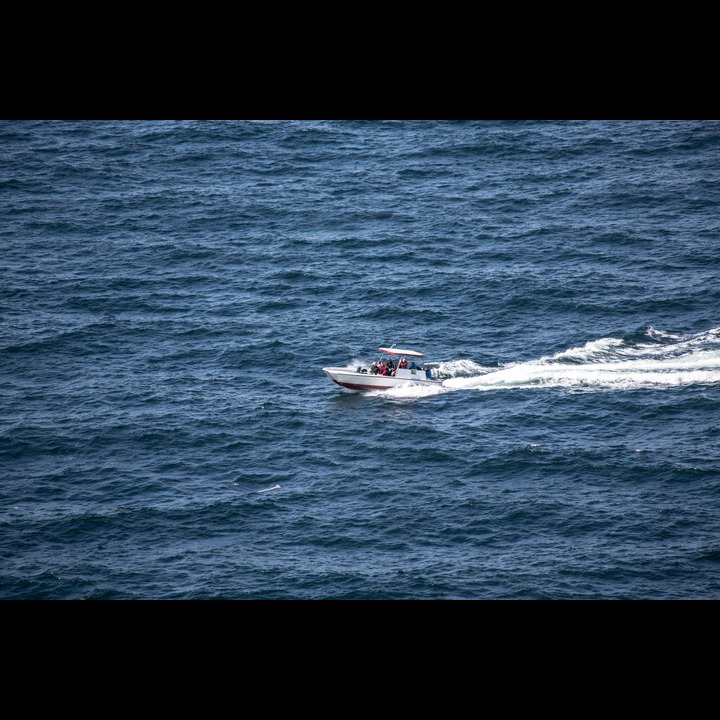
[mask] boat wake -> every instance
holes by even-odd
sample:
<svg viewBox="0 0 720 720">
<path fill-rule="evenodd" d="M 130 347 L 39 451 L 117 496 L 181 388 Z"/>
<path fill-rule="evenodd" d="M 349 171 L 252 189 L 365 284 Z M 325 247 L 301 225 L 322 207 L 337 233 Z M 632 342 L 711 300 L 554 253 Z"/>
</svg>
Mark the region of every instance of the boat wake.
<svg viewBox="0 0 720 720">
<path fill-rule="evenodd" d="M 443 388 L 447 390 L 468 389 L 485 390 L 544 386 L 572 388 L 577 390 L 646 388 L 720 383 L 720 328 L 689 337 L 681 337 L 650 328 L 645 333 L 644 341 L 634 342 L 616 338 L 604 338 L 547 357 L 525 362 L 507 364 L 470 377 L 451 376 L 444 380 Z"/>
<path fill-rule="evenodd" d="M 529 361 L 508 363 L 493 367 L 485 367 L 468 360 L 457 360 L 438 363 L 438 376 L 444 381 L 440 387 L 411 387 L 394 389 L 386 392 L 392 397 L 421 397 L 461 390 L 491 391 L 501 389 L 559 387 L 574 391 L 619 390 L 646 388 L 661 388 L 696 385 L 711 385 L 720 383 L 720 327 L 691 336 L 680 336 L 649 328 L 633 339 L 603 338 L 548 356 Z"/>
</svg>

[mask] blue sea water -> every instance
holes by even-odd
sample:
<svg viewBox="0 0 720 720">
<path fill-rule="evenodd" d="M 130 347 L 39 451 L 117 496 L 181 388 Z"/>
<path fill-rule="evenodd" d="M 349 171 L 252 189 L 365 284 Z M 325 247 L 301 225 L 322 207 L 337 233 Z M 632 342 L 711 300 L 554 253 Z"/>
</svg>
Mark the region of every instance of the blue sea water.
<svg viewBox="0 0 720 720">
<path fill-rule="evenodd" d="M 0 121 L 0 373 L 0 599 L 83 599 L 628 600 L 720 599 L 720 124 L 716 121 L 287 121 L 95 121 Z M 334 386 L 320 368 L 369 362 L 392 343 L 424 352 L 438 367 L 443 386 L 358 394 Z"/>
</svg>

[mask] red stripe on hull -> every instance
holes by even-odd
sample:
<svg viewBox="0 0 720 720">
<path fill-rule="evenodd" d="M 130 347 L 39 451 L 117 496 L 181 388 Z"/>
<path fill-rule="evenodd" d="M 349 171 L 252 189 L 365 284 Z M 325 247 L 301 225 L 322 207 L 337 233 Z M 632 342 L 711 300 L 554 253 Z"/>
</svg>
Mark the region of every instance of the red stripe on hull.
<svg viewBox="0 0 720 720">
<path fill-rule="evenodd" d="M 395 385 L 379 386 L 372 386 L 349 383 L 340 382 L 332 378 L 333 382 L 337 384 L 342 387 L 353 390 L 362 391 L 385 390 L 395 387 Z"/>
</svg>

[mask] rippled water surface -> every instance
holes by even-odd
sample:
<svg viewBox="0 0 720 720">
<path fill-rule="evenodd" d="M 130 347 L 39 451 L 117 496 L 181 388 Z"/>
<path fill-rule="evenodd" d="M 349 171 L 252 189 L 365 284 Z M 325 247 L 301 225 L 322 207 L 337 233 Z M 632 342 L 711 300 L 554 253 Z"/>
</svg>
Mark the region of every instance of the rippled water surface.
<svg viewBox="0 0 720 720">
<path fill-rule="evenodd" d="M 691 121 L 105 121 L 0 121 L 0 354 L 4 392 L 0 416 L 0 599 L 717 599 L 720 585 L 720 123 Z M 332 384 L 320 368 L 366 364 L 392 343 L 424 352 L 437 366 L 442 386 L 356 394 Z"/>
</svg>

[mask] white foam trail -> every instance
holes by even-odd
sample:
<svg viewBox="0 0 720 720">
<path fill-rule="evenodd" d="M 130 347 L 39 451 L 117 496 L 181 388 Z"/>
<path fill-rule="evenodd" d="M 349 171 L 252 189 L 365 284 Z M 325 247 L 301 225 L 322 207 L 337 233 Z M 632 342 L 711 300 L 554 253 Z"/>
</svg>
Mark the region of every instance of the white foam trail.
<svg viewBox="0 0 720 720">
<path fill-rule="evenodd" d="M 492 368 L 482 366 L 470 360 L 464 359 L 448 361 L 437 363 L 437 372 L 440 377 L 472 376 L 484 373 L 490 371 Z"/>
<path fill-rule="evenodd" d="M 664 340 L 666 344 L 651 343 L 632 346 L 617 338 L 604 338 L 537 360 L 520 363 L 513 363 L 469 377 L 452 377 L 443 381 L 443 387 L 452 390 L 466 389 L 485 390 L 530 387 L 559 387 L 583 389 L 623 389 L 720 384 L 720 327 L 707 332 L 686 338 L 650 329 L 647 334 L 651 337 Z"/>
</svg>

